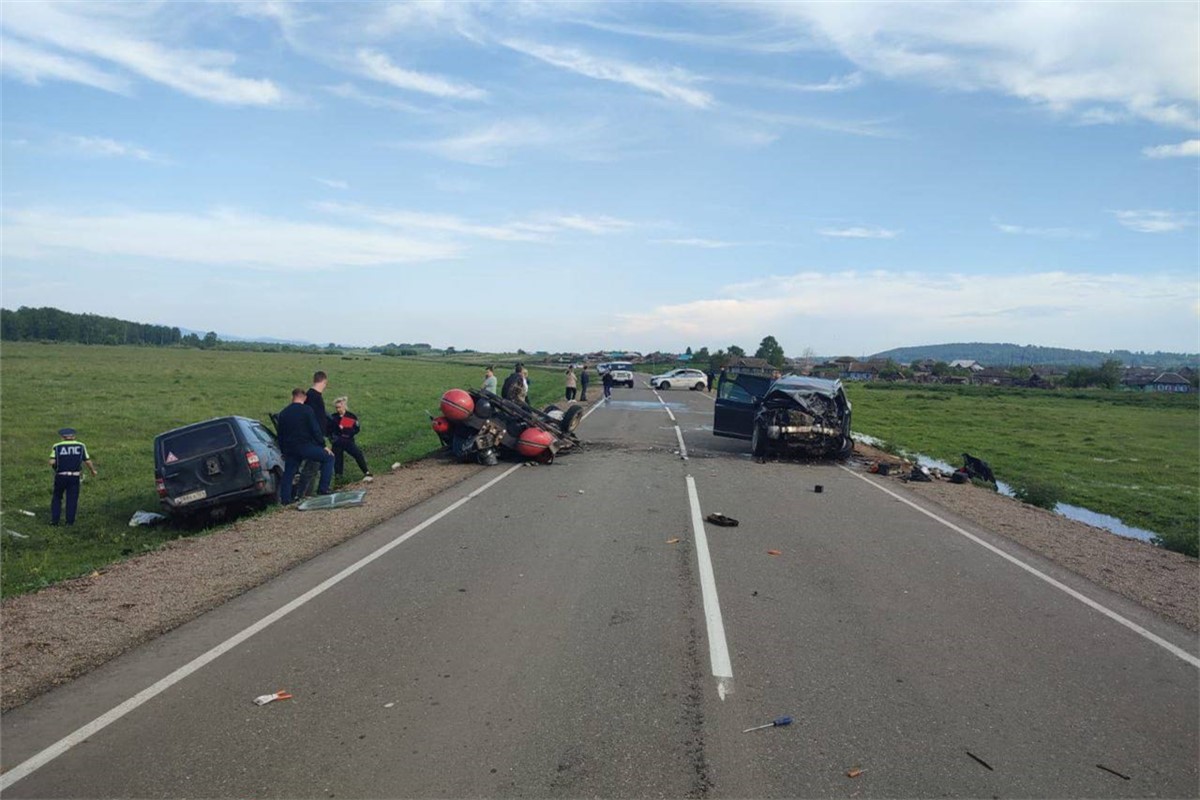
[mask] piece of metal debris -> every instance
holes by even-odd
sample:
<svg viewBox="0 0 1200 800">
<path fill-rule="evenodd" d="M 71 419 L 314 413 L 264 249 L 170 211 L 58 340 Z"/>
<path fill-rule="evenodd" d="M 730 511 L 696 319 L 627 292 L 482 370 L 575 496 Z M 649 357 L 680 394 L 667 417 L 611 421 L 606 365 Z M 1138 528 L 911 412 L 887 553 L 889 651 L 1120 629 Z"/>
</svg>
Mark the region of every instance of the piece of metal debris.
<svg viewBox="0 0 1200 800">
<path fill-rule="evenodd" d="M 293 698 L 291 694 L 284 690 L 281 690 L 274 693 L 258 696 L 252 701 L 257 705 L 262 706 L 277 700 L 284 700 Z"/>
<path fill-rule="evenodd" d="M 727 516 L 718 512 L 707 515 L 705 519 L 707 521 L 722 527 L 736 527 L 740 524 L 738 520 Z"/>
<path fill-rule="evenodd" d="M 1100 769 L 1114 775 L 1127 781 L 1132 779 L 1128 776 L 1117 771 L 1100 764 L 1095 765 Z"/>
<path fill-rule="evenodd" d="M 965 751 L 967 755 L 990 771 L 994 771 L 993 767 L 985 761 L 969 751 Z"/>
</svg>

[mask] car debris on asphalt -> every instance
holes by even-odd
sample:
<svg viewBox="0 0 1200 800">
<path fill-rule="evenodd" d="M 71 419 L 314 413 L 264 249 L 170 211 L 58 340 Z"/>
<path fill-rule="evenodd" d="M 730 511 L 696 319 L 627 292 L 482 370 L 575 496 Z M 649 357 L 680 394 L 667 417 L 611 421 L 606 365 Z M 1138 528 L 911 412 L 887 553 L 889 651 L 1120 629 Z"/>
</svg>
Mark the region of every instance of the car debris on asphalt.
<svg viewBox="0 0 1200 800">
<path fill-rule="evenodd" d="M 258 696 L 253 701 L 257 706 L 262 706 L 277 700 L 284 700 L 291 699 L 292 695 L 285 690 L 280 690 L 274 693 Z"/>
<path fill-rule="evenodd" d="M 744 734 L 754 731 L 770 728 L 787 726 L 792 724 L 793 720 L 791 716 L 782 716 L 768 723 L 748 728 L 742 731 Z"/>
<path fill-rule="evenodd" d="M 846 776 L 850 778 L 856 778 L 858 777 L 867 771 L 865 768 L 855 767 L 850 769 L 846 772 Z"/>
<path fill-rule="evenodd" d="M 364 505 L 366 490 L 349 491 L 337 492 L 325 495 L 319 495 L 306 499 L 297 506 L 298 511 L 325 510 L 358 506 Z"/>
<path fill-rule="evenodd" d="M 708 514 L 705 520 L 721 527 L 736 527 L 740 524 L 738 520 L 727 516 L 719 512 Z"/>
</svg>

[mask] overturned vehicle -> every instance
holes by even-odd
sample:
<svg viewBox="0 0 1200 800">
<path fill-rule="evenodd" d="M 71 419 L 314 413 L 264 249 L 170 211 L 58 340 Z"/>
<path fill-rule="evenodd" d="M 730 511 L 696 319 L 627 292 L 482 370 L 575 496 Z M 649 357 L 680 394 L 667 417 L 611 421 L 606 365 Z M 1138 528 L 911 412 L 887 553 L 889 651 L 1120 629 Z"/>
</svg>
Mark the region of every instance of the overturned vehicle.
<svg viewBox="0 0 1200 800">
<path fill-rule="evenodd" d="M 433 429 L 445 447 L 460 461 L 494 465 L 502 458 L 534 461 L 546 464 L 552 463 L 556 455 L 579 445 L 581 441 L 573 434 L 582 419 L 583 406 L 573 405 L 564 410 L 552 405 L 540 411 L 519 402 L 508 400 L 488 391 L 450 389 L 441 398 L 442 416 L 431 418 Z"/>
<path fill-rule="evenodd" d="M 763 458 L 772 453 L 815 458 L 828 457 L 847 458 L 853 450 L 851 435 L 851 407 L 840 381 L 791 375 L 774 378 L 759 371 L 730 371 L 724 373 L 718 386 L 714 415 L 714 435 L 750 440 L 753 457 Z"/>
</svg>

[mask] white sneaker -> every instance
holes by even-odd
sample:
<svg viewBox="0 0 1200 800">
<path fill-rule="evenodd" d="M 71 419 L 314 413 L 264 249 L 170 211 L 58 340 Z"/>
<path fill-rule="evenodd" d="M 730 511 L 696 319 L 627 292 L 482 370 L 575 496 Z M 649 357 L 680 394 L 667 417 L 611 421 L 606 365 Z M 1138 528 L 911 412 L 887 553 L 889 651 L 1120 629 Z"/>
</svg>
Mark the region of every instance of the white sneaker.
<svg viewBox="0 0 1200 800">
<path fill-rule="evenodd" d="M 372 482 L 373 482 L 374 478 L 372 475 L 368 474 L 362 478 L 362 481 L 367 483 Z"/>
</svg>

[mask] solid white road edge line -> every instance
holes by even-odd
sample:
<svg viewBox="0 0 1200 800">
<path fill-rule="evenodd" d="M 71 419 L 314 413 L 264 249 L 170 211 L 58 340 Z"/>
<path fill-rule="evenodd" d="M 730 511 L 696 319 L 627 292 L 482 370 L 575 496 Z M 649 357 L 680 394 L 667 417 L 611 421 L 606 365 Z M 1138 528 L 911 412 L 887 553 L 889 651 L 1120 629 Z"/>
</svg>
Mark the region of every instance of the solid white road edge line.
<svg viewBox="0 0 1200 800">
<path fill-rule="evenodd" d="M 1200 659 L 1077 591 L 987 542 L 892 491 L 844 466 L 839 465 L 842 469 L 965 537 L 978 544 L 1120 624 L 1166 650 L 1195 667 L 1200 668 Z"/>
<path fill-rule="evenodd" d="M 702 514 L 694 479 L 690 474 L 686 479 L 696 548 L 709 645 L 712 674 L 717 680 L 718 697 L 723 701 L 727 695 L 733 693 L 733 673 L 719 603 L 711 559 L 709 553 Z"/>
<path fill-rule="evenodd" d="M 131 712 L 227 652 L 360 570 L 498 483 L 521 468 L 524 464 L 516 464 L 495 478 L 328 579 L 186 664 L 89 723 L 78 729 L 0 776 L 0 791 L 4 790 Z"/>
</svg>

